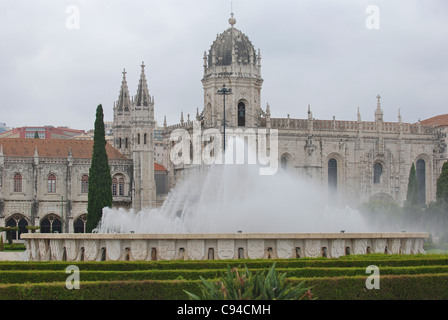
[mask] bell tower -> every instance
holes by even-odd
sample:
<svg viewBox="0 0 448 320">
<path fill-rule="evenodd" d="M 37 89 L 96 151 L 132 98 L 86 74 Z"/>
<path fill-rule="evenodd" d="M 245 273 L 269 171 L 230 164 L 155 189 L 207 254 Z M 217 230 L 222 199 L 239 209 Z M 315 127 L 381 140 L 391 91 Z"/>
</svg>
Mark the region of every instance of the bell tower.
<svg viewBox="0 0 448 320">
<path fill-rule="evenodd" d="M 141 72 L 137 92 L 132 105 L 130 124 L 131 129 L 132 147 L 132 155 L 134 171 L 134 184 L 133 209 L 137 212 L 146 207 L 156 207 L 156 192 L 154 172 L 154 130 L 155 126 L 154 115 L 154 98 L 149 95 L 148 87 L 145 74 L 145 66 L 142 61 Z"/>
<path fill-rule="evenodd" d="M 156 190 L 154 172 L 154 130 L 155 126 L 154 115 L 154 97 L 149 96 L 149 92 L 145 72 L 145 66 L 142 62 L 141 69 L 142 67 L 136 95 L 130 98 L 126 77 L 126 72 L 124 69 L 121 88 L 118 100 L 114 104 L 114 120 L 113 125 L 114 145 L 118 150 L 129 158 L 133 160 L 133 177 L 131 177 L 132 201 L 132 207 L 137 212 L 146 207 L 156 207 Z"/>
</svg>

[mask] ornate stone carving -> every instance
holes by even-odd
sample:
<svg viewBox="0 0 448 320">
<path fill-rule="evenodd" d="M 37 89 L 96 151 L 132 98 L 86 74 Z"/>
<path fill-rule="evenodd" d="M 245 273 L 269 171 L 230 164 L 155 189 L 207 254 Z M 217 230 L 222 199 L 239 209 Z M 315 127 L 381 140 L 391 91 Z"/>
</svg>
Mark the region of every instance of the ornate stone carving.
<svg viewBox="0 0 448 320">
<path fill-rule="evenodd" d="M 66 257 L 67 261 L 75 261 L 77 257 L 78 251 L 78 242 L 74 240 L 68 239 L 67 238 L 64 242 L 65 249 L 66 253 Z"/>
<path fill-rule="evenodd" d="M 221 259 L 232 259 L 234 256 L 235 243 L 234 240 L 218 240 L 217 243 L 218 257 Z"/>
<path fill-rule="evenodd" d="M 287 259 L 292 257 L 293 255 L 293 248 L 294 250 L 293 240 L 278 240 L 277 243 L 277 254 L 278 258 L 283 259 Z"/>
<path fill-rule="evenodd" d="M 319 240 L 312 239 L 310 240 L 305 240 L 305 257 L 320 257 L 321 255 L 321 241 Z"/>
<path fill-rule="evenodd" d="M 131 243 L 130 252 L 131 250 L 131 255 L 133 260 L 146 260 L 148 253 L 147 241 L 143 240 L 133 240 Z"/>
<path fill-rule="evenodd" d="M 399 254 L 400 252 L 401 243 L 400 239 L 389 239 L 388 242 L 388 252 L 391 254 Z"/>
<path fill-rule="evenodd" d="M 256 259 L 263 258 L 264 254 L 264 240 L 252 240 L 252 239 L 247 241 L 248 251 L 248 257 L 251 259 Z"/>
<path fill-rule="evenodd" d="M 40 260 L 39 245 L 38 240 L 31 240 L 30 242 L 30 246 L 31 256 L 33 261 L 38 261 Z"/>
<path fill-rule="evenodd" d="M 45 240 L 39 240 L 39 247 L 40 259 L 45 261 L 49 259 L 49 249 Z"/>
<path fill-rule="evenodd" d="M 121 241 L 119 240 L 106 240 L 106 250 L 107 260 L 109 260 L 116 261 L 120 259 L 121 253 Z"/>
<path fill-rule="evenodd" d="M 387 244 L 387 240 L 385 239 L 374 239 L 373 242 L 373 247 L 374 253 L 384 253 Z"/>
<path fill-rule="evenodd" d="M 344 240 L 338 239 L 336 239 L 331 241 L 330 250 L 330 257 L 334 258 L 338 258 L 344 255 L 345 255 Z"/>
<path fill-rule="evenodd" d="M 158 242 L 158 246 L 157 250 L 158 254 L 160 260 L 170 260 L 174 259 L 175 255 L 175 241 L 173 240 L 159 240 Z"/>
<path fill-rule="evenodd" d="M 51 260 L 62 260 L 62 256 L 63 252 L 62 247 L 62 240 L 50 240 L 50 244 Z"/>
<path fill-rule="evenodd" d="M 413 239 L 409 238 L 406 238 L 401 240 L 401 253 L 404 254 L 410 254 L 412 249 Z"/>
<path fill-rule="evenodd" d="M 367 250 L 367 239 L 355 239 L 353 242 L 353 252 L 355 255 L 362 254 L 366 254 Z"/>
<path fill-rule="evenodd" d="M 414 254 L 426 253 L 425 252 L 423 248 L 423 239 L 414 239 L 413 243 L 413 247 L 412 252 Z"/>
<path fill-rule="evenodd" d="M 195 260 L 201 260 L 204 258 L 205 252 L 205 245 L 204 240 L 188 240 L 187 243 L 187 254 L 190 259 Z"/>
<path fill-rule="evenodd" d="M 98 241 L 96 240 L 86 240 L 84 243 L 84 257 L 85 261 L 95 261 L 97 257 L 99 252 L 99 248 Z"/>
</svg>

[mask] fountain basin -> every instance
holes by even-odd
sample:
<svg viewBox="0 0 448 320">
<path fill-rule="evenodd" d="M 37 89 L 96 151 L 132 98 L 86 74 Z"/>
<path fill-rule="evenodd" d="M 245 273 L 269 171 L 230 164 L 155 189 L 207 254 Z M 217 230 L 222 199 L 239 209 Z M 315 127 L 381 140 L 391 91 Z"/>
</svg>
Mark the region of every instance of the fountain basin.
<svg viewBox="0 0 448 320">
<path fill-rule="evenodd" d="M 386 253 L 391 254 L 418 254 L 425 253 L 423 248 L 424 240 L 429 238 L 429 233 L 424 233 L 404 232 L 400 233 L 216 233 L 186 234 L 155 234 L 113 233 L 96 234 L 66 233 L 60 234 L 32 233 L 22 234 L 20 238 L 26 241 L 26 251 L 23 256 L 24 260 L 33 261 L 118 261 L 185 260 L 191 260 L 258 259 L 283 259 L 307 257 L 321 257 L 336 258 L 350 254 Z"/>
</svg>

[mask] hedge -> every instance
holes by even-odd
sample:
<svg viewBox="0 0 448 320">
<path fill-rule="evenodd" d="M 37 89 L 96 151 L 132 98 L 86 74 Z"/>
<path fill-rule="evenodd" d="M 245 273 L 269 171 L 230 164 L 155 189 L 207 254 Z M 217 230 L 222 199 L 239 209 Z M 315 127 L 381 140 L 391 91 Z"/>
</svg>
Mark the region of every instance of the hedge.
<svg viewBox="0 0 448 320">
<path fill-rule="evenodd" d="M 172 281 L 162 281 L 146 280 L 144 281 L 106 281 L 84 282 L 80 282 L 80 289 L 67 289 L 64 282 L 45 283 L 33 284 L 20 284 L 0 285 L 0 300 L 184 300 L 189 298 L 183 290 L 200 294 L 199 281 L 176 280 Z"/>
<path fill-rule="evenodd" d="M 337 267 L 344 268 L 355 267 L 364 268 L 369 265 L 375 265 L 379 267 L 396 267 L 415 266 L 448 265 L 448 255 L 422 256 L 414 256 L 398 255 L 389 257 L 385 255 L 361 259 L 357 257 L 340 259 L 324 258 L 313 258 L 262 260 L 219 260 L 181 261 L 177 260 L 171 261 L 107 261 L 93 262 L 75 261 L 71 262 L 55 261 L 48 261 L 36 262 L 32 261 L 24 262 L 16 262 L 4 261 L 0 262 L 0 270 L 62 270 L 71 265 L 76 265 L 81 270 L 127 271 L 140 270 L 183 270 L 224 269 L 229 265 L 237 267 L 241 267 L 245 265 L 250 269 L 254 268 L 258 269 L 270 267 L 275 260 L 277 263 L 277 268 L 322 268 Z"/>
<path fill-rule="evenodd" d="M 321 300 L 444 300 L 448 299 L 448 274 L 422 274 L 418 275 L 386 275 L 380 276 L 380 289 L 366 289 L 366 276 L 346 277 L 318 278 L 308 279 L 288 279 L 288 281 L 297 282 L 305 281 L 305 286 L 313 286 L 312 290 L 313 294 Z"/>
<path fill-rule="evenodd" d="M 80 281 L 121 281 L 130 280 L 134 281 L 145 280 L 198 280 L 200 276 L 206 279 L 217 279 L 225 269 L 206 269 L 202 270 L 147 270 L 125 271 L 80 271 Z M 37 271 L 23 270 L 14 270 L 0 272 L 0 283 L 4 284 L 11 283 L 41 283 L 64 282 L 69 275 L 63 270 L 41 270 Z M 366 268 L 298 268 L 294 269 L 288 268 L 275 268 L 279 272 L 285 272 L 288 278 L 336 277 L 347 276 L 362 276 L 367 277 Z M 420 266 L 416 267 L 380 267 L 380 275 L 402 275 L 448 273 L 448 266 Z M 261 269 L 249 269 L 253 272 Z"/>
<path fill-rule="evenodd" d="M 28 299 L 39 300 L 76 300 L 80 299 L 97 300 L 180 300 L 187 299 L 184 290 L 200 295 L 199 280 L 181 280 L 165 281 L 145 280 L 143 281 L 110 281 L 82 282 L 79 290 L 68 290 L 63 283 L 22 284 L 0 285 L 0 299 L 24 300 Z M 302 278 L 288 279 L 288 281 L 298 283 L 304 281 L 306 286 L 312 286 L 311 292 L 320 300 L 411 300 L 448 300 L 448 274 L 422 274 L 420 275 L 385 275 L 380 277 L 380 289 L 367 290 L 365 284 L 366 276 L 300 279 Z"/>
</svg>

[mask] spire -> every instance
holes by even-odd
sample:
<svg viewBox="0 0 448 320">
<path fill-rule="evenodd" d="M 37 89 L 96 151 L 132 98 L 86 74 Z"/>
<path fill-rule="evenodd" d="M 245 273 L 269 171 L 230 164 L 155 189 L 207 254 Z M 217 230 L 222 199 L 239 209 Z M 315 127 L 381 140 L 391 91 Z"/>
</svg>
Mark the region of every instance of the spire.
<svg viewBox="0 0 448 320">
<path fill-rule="evenodd" d="M 398 119 L 399 123 L 402 123 L 402 120 L 401 111 L 399 107 L 398 112 Z"/>
<path fill-rule="evenodd" d="M 308 120 L 312 120 L 312 113 L 310 107 L 310 105 L 308 105 Z"/>
<path fill-rule="evenodd" d="M 183 110 L 181 113 L 180 123 L 183 125 L 184 123 Z"/>
<path fill-rule="evenodd" d="M 136 97 L 136 105 L 139 106 L 148 106 L 151 102 L 151 98 L 149 94 L 144 68 L 145 68 L 144 62 L 143 61 L 141 66 L 142 68 Z"/>
<path fill-rule="evenodd" d="M 375 121 L 382 121 L 383 119 L 383 112 L 381 108 L 381 103 L 380 101 L 381 97 L 379 94 L 377 97 L 377 107 L 375 113 Z"/>
<path fill-rule="evenodd" d="M 129 110 L 130 104 L 130 98 L 126 77 L 126 73 L 127 73 L 124 68 L 123 71 L 123 76 L 122 83 L 118 100 L 117 105 L 118 110 Z"/>
<path fill-rule="evenodd" d="M 167 126 L 167 122 L 166 115 L 164 116 L 164 120 L 163 124 L 166 129 Z"/>
<path fill-rule="evenodd" d="M 360 123 L 361 119 L 361 116 L 359 107 L 358 105 L 357 114 L 357 119 Z"/>
</svg>

